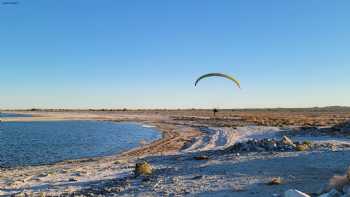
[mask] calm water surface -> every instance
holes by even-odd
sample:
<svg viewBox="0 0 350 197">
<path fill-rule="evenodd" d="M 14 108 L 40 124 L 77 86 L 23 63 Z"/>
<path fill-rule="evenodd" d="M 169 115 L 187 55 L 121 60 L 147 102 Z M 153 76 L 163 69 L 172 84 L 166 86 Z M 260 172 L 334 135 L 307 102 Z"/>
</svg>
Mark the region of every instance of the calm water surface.
<svg viewBox="0 0 350 197">
<path fill-rule="evenodd" d="M 0 113 L 0 118 L 4 118 L 19 117 L 31 117 L 31 115 L 27 114 L 22 114 L 8 113 Z"/>
<path fill-rule="evenodd" d="M 139 146 L 141 139 L 149 142 L 160 138 L 161 134 L 153 128 L 147 128 L 143 127 L 139 124 L 133 123 L 119 123 L 96 121 L 54 121 L 52 122 L 0 122 L 0 166 L 5 167 L 12 167 L 29 165 L 48 164 L 64 160 L 100 156 L 105 156 L 115 154 Z"/>
</svg>

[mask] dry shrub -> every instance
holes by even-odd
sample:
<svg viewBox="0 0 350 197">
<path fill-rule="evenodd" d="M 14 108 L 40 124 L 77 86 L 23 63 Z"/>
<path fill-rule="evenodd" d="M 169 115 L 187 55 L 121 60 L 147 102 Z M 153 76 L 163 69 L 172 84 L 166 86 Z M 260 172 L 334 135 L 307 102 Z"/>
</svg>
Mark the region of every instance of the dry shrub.
<svg viewBox="0 0 350 197">
<path fill-rule="evenodd" d="M 148 163 L 146 161 L 142 161 L 144 162 L 138 163 L 136 164 L 135 169 L 135 175 L 137 176 L 144 175 L 148 175 L 152 174 L 153 170 L 152 166 Z"/>
<path fill-rule="evenodd" d="M 305 141 L 301 144 L 303 144 L 309 147 L 313 144 L 312 143 L 311 141 Z"/>
<path fill-rule="evenodd" d="M 296 146 L 296 151 L 305 151 L 309 149 L 309 146 L 304 144 L 300 144 Z"/>
</svg>

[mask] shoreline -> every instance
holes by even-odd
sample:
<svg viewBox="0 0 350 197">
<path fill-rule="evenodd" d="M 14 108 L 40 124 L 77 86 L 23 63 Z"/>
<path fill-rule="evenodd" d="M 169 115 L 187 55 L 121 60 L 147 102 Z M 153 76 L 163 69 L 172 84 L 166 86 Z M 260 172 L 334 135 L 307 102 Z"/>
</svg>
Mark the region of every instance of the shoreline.
<svg viewBox="0 0 350 197">
<path fill-rule="evenodd" d="M 317 138 L 325 133 L 315 133 L 310 137 L 307 132 L 294 130 L 295 125 L 279 127 L 268 125 L 245 126 L 251 122 L 236 122 L 236 118 L 215 118 L 209 117 L 205 121 L 201 118 L 195 117 L 188 118 L 188 113 L 178 114 L 138 113 L 84 113 L 80 112 L 64 113 L 56 113 L 42 112 L 30 119 L 35 121 L 72 120 L 130 121 L 153 126 L 162 133 L 162 138 L 140 148 L 136 148 L 111 156 L 66 161 L 50 165 L 34 166 L 8 170 L 0 170 L 0 195 L 15 195 L 54 196 L 116 196 L 167 196 L 173 194 L 181 196 L 191 195 L 198 196 L 247 196 L 254 197 L 278 195 L 289 189 L 297 189 L 311 194 L 316 192 L 325 185 L 334 174 L 344 173 L 350 162 L 350 140 L 345 135 L 332 135 L 327 138 Z M 321 149 L 312 149 L 308 151 L 284 151 L 243 152 L 239 154 L 230 151 L 229 147 L 238 142 L 251 139 L 278 138 L 282 135 L 287 135 L 293 140 L 312 140 Z M 153 166 L 154 172 L 148 177 L 134 175 L 135 164 L 145 160 Z M 284 181 L 281 185 L 271 186 L 266 185 L 273 177 L 281 177 Z M 284 128 L 293 128 L 290 132 Z M 293 113 L 290 118 L 295 118 Z M 332 114 L 328 117 L 333 118 Z M 19 119 L 10 119 L 14 121 Z"/>
<path fill-rule="evenodd" d="M 113 155 L 70 160 L 66 160 L 50 164 L 11 167 L 9 168 L 0 168 L 0 195 L 14 195 L 31 188 L 39 186 L 50 190 L 52 183 L 66 182 L 68 186 L 73 179 L 75 183 L 81 183 L 81 187 L 85 187 L 86 183 L 85 179 L 91 181 L 101 181 L 123 176 L 124 171 L 130 171 L 130 168 L 121 171 L 115 168 L 116 165 L 123 165 L 135 163 L 138 159 L 152 155 L 166 155 L 173 154 L 179 151 L 186 142 L 195 136 L 199 136 L 200 132 L 193 128 L 176 125 L 163 120 L 157 117 L 131 116 L 110 115 L 106 116 L 103 114 L 98 115 L 80 114 L 49 114 L 47 117 L 44 113 L 39 116 L 14 118 L 2 118 L 2 122 L 35 121 L 56 121 L 79 120 L 122 122 L 133 122 L 145 125 L 150 125 L 155 126 L 155 130 L 161 133 L 161 138 L 143 146 L 130 149 Z M 64 193 L 67 188 L 54 189 L 53 197 L 57 193 Z"/>
<path fill-rule="evenodd" d="M 160 134 L 160 138 L 154 140 L 147 144 L 143 145 L 139 145 L 133 148 L 128 149 L 120 152 L 114 153 L 110 155 L 98 156 L 84 157 L 76 159 L 67 159 L 51 163 L 47 163 L 32 165 L 16 166 L 12 167 L 8 167 L 0 166 L 0 170 L 12 170 L 28 168 L 36 167 L 41 166 L 53 166 L 59 164 L 75 163 L 91 161 L 95 161 L 108 158 L 112 158 L 127 157 L 131 155 L 135 152 L 139 152 L 141 154 L 133 155 L 137 156 L 141 156 L 142 152 L 146 151 L 148 151 L 143 149 L 148 149 L 154 145 L 155 143 L 158 144 L 163 142 L 165 138 L 169 138 L 166 136 L 171 136 L 175 135 L 170 132 L 162 130 L 156 127 L 155 126 L 154 130 Z M 71 121 L 69 120 L 46 120 L 49 121 Z M 103 120 L 80 120 L 83 121 L 105 121 Z M 141 127 L 142 122 L 130 122 L 131 123 L 136 124 L 140 124 Z M 114 121 L 109 121 L 107 122 L 117 123 L 121 122 L 121 123 L 125 121 L 112 122 Z M 18 122 L 16 121 L 6 121 L 9 122 Z M 81 121 L 79 120 L 71 120 L 74 121 Z M 129 121 L 124 122 L 129 123 Z M 39 119 L 38 122 L 40 121 Z"/>
<path fill-rule="evenodd" d="M 77 163 L 89 161 L 95 161 L 109 159 L 126 159 L 124 158 L 132 159 L 136 157 L 145 156 L 152 154 L 154 155 L 159 154 L 166 154 L 173 153 L 180 150 L 183 145 L 174 143 L 173 142 L 179 139 L 185 142 L 191 138 L 199 135 L 200 131 L 194 131 L 195 129 L 189 127 L 181 129 L 188 130 L 197 134 L 184 135 L 180 134 L 179 130 L 176 127 L 178 126 L 168 123 L 162 123 L 155 121 L 144 120 L 140 121 L 140 119 L 133 120 L 132 118 L 120 118 L 116 120 L 115 119 L 96 117 L 92 118 L 80 117 L 76 117 L 72 118 L 68 116 L 63 116 L 61 114 L 57 116 L 47 116 L 43 115 L 28 117 L 18 117 L 0 118 L 0 122 L 30 122 L 61 121 L 105 121 L 117 123 L 120 122 L 131 122 L 142 125 L 149 125 L 153 127 L 156 131 L 160 133 L 161 137 L 159 139 L 155 140 L 150 143 L 140 146 L 139 146 L 110 155 L 102 156 L 95 156 L 69 160 L 69 159 L 48 164 L 43 164 L 23 166 L 11 167 L 1 167 L 0 169 L 8 170 L 22 169 L 28 167 L 49 166 L 62 165 L 72 163 Z M 30 114 L 32 113 L 12 112 L 18 114 Z M 83 116 L 85 115 L 79 114 Z"/>
</svg>

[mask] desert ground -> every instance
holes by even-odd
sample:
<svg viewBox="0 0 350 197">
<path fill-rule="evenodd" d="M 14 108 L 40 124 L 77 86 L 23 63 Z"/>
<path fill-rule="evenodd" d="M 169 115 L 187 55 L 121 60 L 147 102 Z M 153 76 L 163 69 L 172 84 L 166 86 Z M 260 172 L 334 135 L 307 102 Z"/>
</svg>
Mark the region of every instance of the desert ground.
<svg viewBox="0 0 350 197">
<path fill-rule="evenodd" d="M 287 109 L 220 110 L 214 117 L 212 110 L 200 110 L 196 109 L 180 110 L 40 110 L 17 111 L 13 112 L 32 114 L 31 118 L 1 118 L 1 122 L 10 121 L 88 120 L 111 121 L 132 121 L 155 127 L 163 134 L 163 138 L 153 142 L 114 156 L 66 161 L 50 165 L 32 166 L 0 169 L 0 195 L 8 196 L 144 196 L 283 196 L 287 189 L 296 189 L 312 196 L 318 196 L 327 190 L 329 181 L 335 174 L 343 175 L 350 165 L 350 108 L 336 107 L 327 108 Z M 136 163 L 146 161 L 153 169 L 152 173 L 145 175 L 138 175 L 134 172 Z"/>
</svg>

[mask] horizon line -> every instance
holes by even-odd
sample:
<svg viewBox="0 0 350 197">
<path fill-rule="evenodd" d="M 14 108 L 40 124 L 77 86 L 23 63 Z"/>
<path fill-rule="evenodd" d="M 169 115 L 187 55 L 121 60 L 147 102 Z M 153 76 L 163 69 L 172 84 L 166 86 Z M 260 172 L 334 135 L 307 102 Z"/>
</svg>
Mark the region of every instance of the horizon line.
<svg viewBox="0 0 350 197">
<path fill-rule="evenodd" d="M 12 109 L 0 108 L 0 111 L 75 111 L 73 110 L 82 111 L 139 111 L 143 110 L 147 111 L 158 110 L 206 110 L 211 110 L 215 108 L 199 108 L 201 107 L 195 108 L 130 108 L 124 107 L 126 108 L 37 108 L 33 107 L 35 108 L 14 108 Z M 301 107 L 253 107 L 231 108 L 221 108 L 217 107 L 216 109 L 223 110 L 251 110 L 272 109 L 316 109 L 337 108 L 350 108 L 350 106 L 340 106 L 335 105 L 331 106 L 323 106 Z"/>
</svg>

